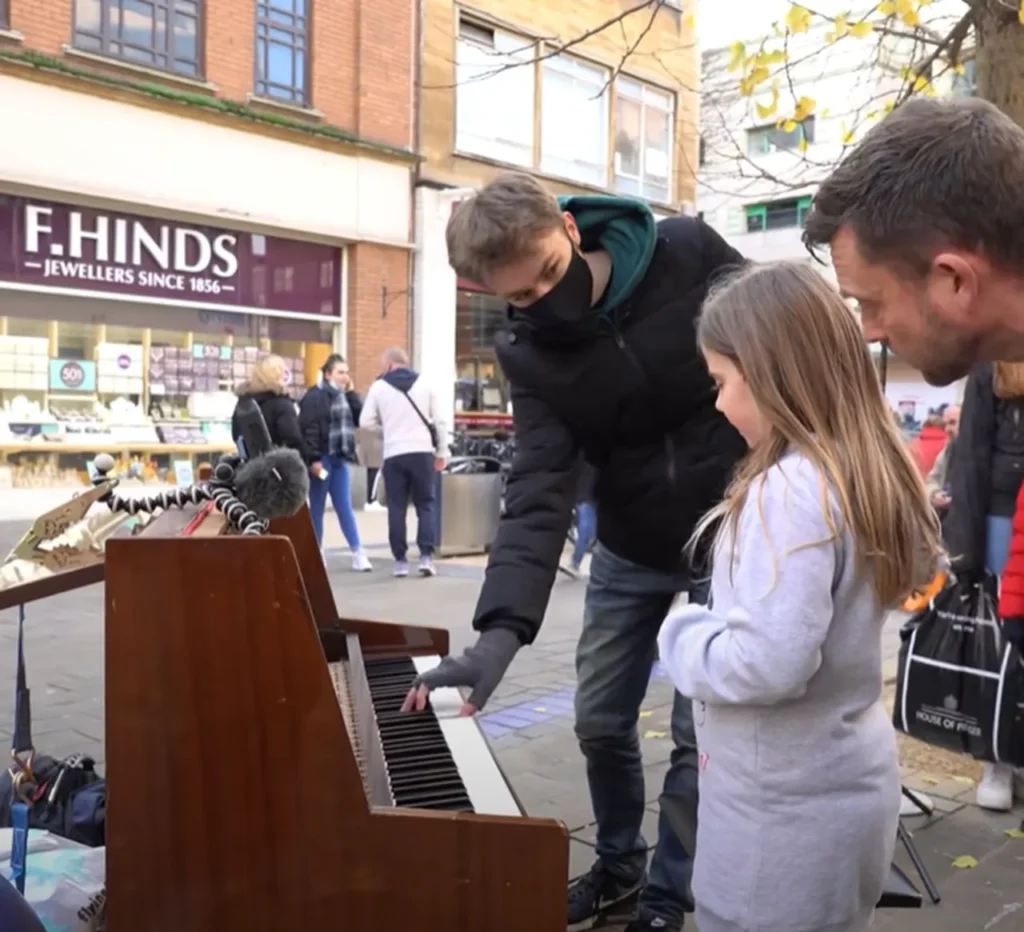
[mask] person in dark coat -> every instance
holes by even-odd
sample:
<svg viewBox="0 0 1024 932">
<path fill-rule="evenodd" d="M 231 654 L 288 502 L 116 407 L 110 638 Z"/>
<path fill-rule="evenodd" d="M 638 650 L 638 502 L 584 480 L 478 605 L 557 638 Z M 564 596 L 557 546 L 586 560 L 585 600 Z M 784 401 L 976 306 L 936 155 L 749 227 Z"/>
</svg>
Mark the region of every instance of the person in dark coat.
<svg viewBox="0 0 1024 932">
<path fill-rule="evenodd" d="M 352 552 L 352 569 L 357 572 L 371 572 L 372 566 L 362 546 L 351 497 L 350 467 L 357 462 L 355 430 L 358 426 L 362 407 L 362 399 L 354 390 L 348 366 L 343 357 L 335 353 L 328 357 L 321 369 L 321 382 L 309 389 L 300 401 L 299 422 L 310 465 L 310 511 L 318 541 L 322 544 L 327 498 L 331 499 L 343 534 Z"/>
<path fill-rule="evenodd" d="M 287 368 L 281 356 L 269 355 L 254 363 L 249 378 L 235 390 L 239 398 L 252 398 L 258 405 L 265 421 L 273 445 L 294 449 L 308 462 L 307 452 L 300 430 L 295 402 L 288 396 L 286 382 Z M 232 417 L 232 437 L 241 437 L 241 428 L 238 420 L 237 408 Z"/>
<path fill-rule="evenodd" d="M 537 638 L 572 518 L 580 453 L 597 469 L 597 544 L 592 558 L 577 656 L 576 733 L 585 758 L 596 827 L 596 863 L 567 890 L 568 925 L 594 922 L 612 904 L 637 903 L 629 932 L 680 930 L 687 909 L 692 859 L 662 813 L 650 873 L 641 825 L 645 811 L 645 781 L 636 722 L 655 656 L 657 632 L 678 592 L 700 602 L 707 597 L 706 561 L 689 562 L 683 551 L 700 518 L 720 500 L 747 445 L 716 408 L 717 391 L 697 347 L 695 320 L 713 279 L 742 264 L 744 258 L 699 218 L 680 215 L 657 222 L 645 202 L 627 197 L 575 196 L 555 200 L 534 177 L 513 172 L 498 177 L 456 208 L 447 227 L 449 260 L 457 275 L 475 281 L 509 301 L 508 328 L 497 335 L 497 359 L 510 385 L 516 447 L 502 516 L 473 621 L 480 638 L 464 654 L 447 657 L 406 699 L 406 708 L 424 706 L 430 687 L 471 686 L 467 712 L 483 706 L 520 648 Z M 663 792 L 682 801 L 696 825 L 698 761 L 691 701 L 676 693 L 670 725 L 675 745 Z"/>
<path fill-rule="evenodd" d="M 943 531 L 954 569 L 961 578 L 980 579 L 985 570 L 1002 578 L 1010 552 L 1016 501 L 1024 479 L 1024 363 L 1000 363 L 979 365 L 968 377 L 961 414 L 960 431 L 949 469 L 951 500 Z M 1013 805 L 1013 769 L 1001 764 L 985 763 L 977 790 L 977 802 L 980 807 L 1007 812 Z"/>
</svg>

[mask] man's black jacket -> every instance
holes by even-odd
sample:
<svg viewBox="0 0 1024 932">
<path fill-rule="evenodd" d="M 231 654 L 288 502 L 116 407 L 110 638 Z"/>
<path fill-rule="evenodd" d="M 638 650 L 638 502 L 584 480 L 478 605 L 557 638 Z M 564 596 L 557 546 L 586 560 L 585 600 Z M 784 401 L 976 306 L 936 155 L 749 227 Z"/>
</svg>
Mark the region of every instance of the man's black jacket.
<svg viewBox="0 0 1024 932">
<path fill-rule="evenodd" d="M 514 629 L 527 644 L 539 631 L 566 538 L 574 497 L 579 450 L 597 469 L 598 541 L 611 552 L 644 566 L 671 571 L 683 566 L 682 551 L 700 517 L 719 501 L 746 444 L 715 407 L 716 392 L 696 343 L 696 320 L 709 285 L 719 274 L 744 262 L 743 257 L 699 219 L 681 216 L 659 222 L 656 249 L 643 281 L 618 310 L 618 327 L 587 343 L 572 346 L 544 345 L 532 331 L 526 313 L 513 314 L 509 331 L 497 335 L 497 357 L 511 385 L 516 449 L 506 495 L 506 508 L 492 552 L 474 620 L 477 631 L 496 625 Z"/>
</svg>

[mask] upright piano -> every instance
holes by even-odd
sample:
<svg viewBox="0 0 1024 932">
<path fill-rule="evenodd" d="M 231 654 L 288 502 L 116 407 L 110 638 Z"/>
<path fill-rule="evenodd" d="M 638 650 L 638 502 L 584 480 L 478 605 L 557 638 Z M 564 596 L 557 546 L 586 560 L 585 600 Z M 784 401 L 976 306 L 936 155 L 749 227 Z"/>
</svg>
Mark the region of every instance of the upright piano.
<svg viewBox="0 0 1024 932">
<path fill-rule="evenodd" d="M 473 718 L 457 717 L 462 700 L 457 690 L 435 690 L 424 713 L 399 713 L 399 707 L 417 672 L 438 663 L 448 649 L 447 631 L 339 618 L 306 509 L 259 537 L 226 536 L 217 511 L 198 521 L 186 512 L 165 512 L 139 536 L 106 542 L 106 700 L 108 932 L 281 932 L 322 930 L 362 932 L 561 932 L 565 929 L 568 834 L 561 822 L 526 817 Z"/>
</svg>

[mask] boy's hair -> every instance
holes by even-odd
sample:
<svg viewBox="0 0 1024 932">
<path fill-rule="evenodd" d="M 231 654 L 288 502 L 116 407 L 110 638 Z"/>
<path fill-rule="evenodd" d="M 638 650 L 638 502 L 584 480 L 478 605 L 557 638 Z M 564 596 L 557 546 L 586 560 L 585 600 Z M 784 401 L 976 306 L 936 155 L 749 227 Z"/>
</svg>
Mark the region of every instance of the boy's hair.
<svg viewBox="0 0 1024 932">
<path fill-rule="evenodd" d="M 508 172 L 496 177 L 473 196 L 457 205 L 448 222 L 446 233 L 449 261 L 458 276 L 482 283 L 492 268 L 516 262 L 533 254 L 539 236 L 564 225 L 563 213 L 556 199 L 531 174 Z"/>
<path fill-rule="evenodd" d="M 928 500 L 922 478 L 907 451 L 882 391 L 860 326 L 852 311 L 828 282 L 806 263 L 789 262 L 749 267 L 714 287 L 706 302 L 697 328 L 700 347 L 732 360 L 745 379 L 757 407 L 769 424 L 769 436 L 745 457 L 721 504 L 698 526 L 698 535 L 722 517 L 719 534 L 728 533 L 734 542 L 740 513 L 755 481 L 792 449 L 806 456 L 819 472 L 823 513 L 834 539 L 840 534 L 828 502 L 829 486 L 838 504 L 842 523 L 854 537 L 858 562 L 870 572 L 879 603 L 890 607 L 928 583 L 937 569 L 942 551 L 937 517 Z"/>
<path fill-rule="evenodd" d="M 923 271 L 936 250 L 953 247 L 980 253 L 996 266 L 1017 273 L 1024 261 L 1024 130 L 990 103 L 975 97 L 937 101 L 919 97 L 907 100 L 871 130 L 818 188 L 802 236 L 809 249 L 829 245 L 842 225 L 850 227 L 866 260 L 898 264 L 908 269 Z"/>
</svg>

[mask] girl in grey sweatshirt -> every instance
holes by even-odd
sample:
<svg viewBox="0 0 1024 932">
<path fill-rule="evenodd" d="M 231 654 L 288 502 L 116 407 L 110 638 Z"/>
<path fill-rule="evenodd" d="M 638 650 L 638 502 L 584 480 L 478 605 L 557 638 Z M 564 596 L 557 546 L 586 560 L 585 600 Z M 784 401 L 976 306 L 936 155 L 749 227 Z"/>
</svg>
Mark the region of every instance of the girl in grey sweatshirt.
<svg viewBox="0 0 1024 932">
<path fill-rule="evenodd" d="M 899 817 L 900 779 L 894 731 L 881 702 L 881 632 L 888 607 L 929 577 L 939 556 L 938 530 L 920 478 L 894 429 L 857 322 L 831 286 L 806 265 L 782 264 L 749 269 L 711 295 L 700 324 L 700 343 L 719 390 L 718 406 L 746 438 L 751 449 L 722 505 L 706 519 L 717 524 L 710 606 L 688 605 L 671 612 L 659 634 L 660 656 L 679 692 L 692 698 L 700 758 L 698 832 L 692 887 L 699 932 L 860 932 L 869 926 L 891 862 Z"/>
</svg>

